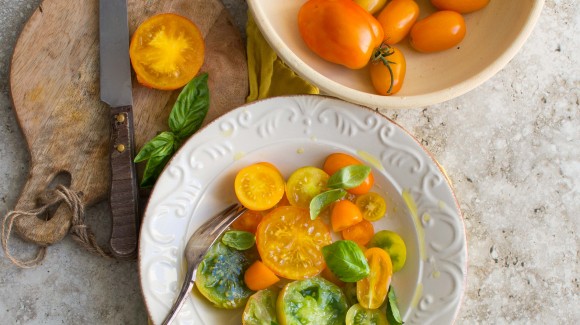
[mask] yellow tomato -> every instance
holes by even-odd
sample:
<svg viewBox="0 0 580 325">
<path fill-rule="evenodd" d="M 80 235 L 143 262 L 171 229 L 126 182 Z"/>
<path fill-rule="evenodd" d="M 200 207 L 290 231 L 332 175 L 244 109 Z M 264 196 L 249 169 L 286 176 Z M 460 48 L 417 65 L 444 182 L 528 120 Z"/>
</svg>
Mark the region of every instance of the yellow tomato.
<svg viewBox="0 0 580 325">
<path fill-rule="evenodd" d="M 172 13 L 165 13 L 150 17 L 137 28 L 131 39 L 129 52 L 133 68 L 140 83 L 148 87 L 165 90 L 177 89 L 188 83 L 199 72 L 204 60 L 205 47 L 203 37 L 197 26 L 187 18 Z"/>
<path fill-rule="evenodd" d="M 367 11 L 372 14 L 374 14 L 380 10 L 384 7 L 387 1 L 388 0 L 354 0 L 354 1 Z"/>
<path fill-rule="evenodd" d="M 368 277 L 357 282 L 357 298 L 361 306 L 367 309 L 375 309 L 380 307 L 386 299 L 392 276 L 392 267 L 391 260 L 387 252 L 380 248 L 374 247 L 366 250 L 364 254 L 367 259 L 370 269 L 370 273 Z"/>
<path fill-rule="evenodd" d="M 374 192 L 370 192 L 368 193 L 357 197 L 355 202 L 358 207 L 362 213 L 364 219 L 371 221 L 376 221 L 384 217 L 386 212 L 386 203 L 382 196 Z"/>
<path fill-rule="evenodd" d="M 311 220 L 308 209 L 291 206 L 285 206 L 274 209 L 266 215 L 258 227 L 256 234 L 256 245 L 263 263 L 277 275 L 289 279 L 305 279 L 319 274 L 326 266 L 321 250 L 323 246 L 329 245 L 332 241 L 330 231 L 320 219 Z"/>
<path fill-rule="evenodd" d="M 270 166 L 258 163 L 246 167 L 239 171 L 235 178 L 234 185 L 236 195 L 241 204 L 250 210 L 261 211 L 269 209 L 275 206 L 282 198 L 284 194 L 284 180 L 278 171 Z"/>
<path fill-rule="evenodd" d="M 326 172 L 318 168 L 309 166 L 300 168 L 293 172 L 287 181 L 286 188 L 286 195 L 288 200 L 291 205 L 305 208 L 309 208 L 311 200 L 325 189 L 329 176 Z"/>
</svg>

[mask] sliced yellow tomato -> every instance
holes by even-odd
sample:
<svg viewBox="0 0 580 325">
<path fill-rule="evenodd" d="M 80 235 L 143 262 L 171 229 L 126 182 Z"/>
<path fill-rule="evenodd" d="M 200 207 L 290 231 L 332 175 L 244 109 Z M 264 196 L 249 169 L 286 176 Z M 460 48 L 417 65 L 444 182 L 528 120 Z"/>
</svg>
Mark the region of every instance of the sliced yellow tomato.
<svg viewBox="0 0 580 325">
<path fill-rule="evenodd" d="M 305 279 L 319 274 L 326 266 L 321 250 L 323 246 L 329 245 L 332 241 L 330 232 L 326 225 L 319 219 L 311 220 L 308 209 L 291 206 L 282 206 L 271 211 L 258 226 L 256 234 L 256 245 L 264 264 L 279 276 L 289 279 Z"/>
<path fill-rule="evenodd" d="M 369 221 L 377 221 L 385 216 L 387 206 L 385 201 L 382 196 L 374 192 L 370 192 L 360 196 L 356 198 L 356 204 L 362 212 L 363 218 Z"/>
<path fill-rule="evenodd" d="M 294 171 L 288 179 L 286 185 L 286 195 L 290 204 L 294 206 L 305 208 L 309 208 L 310 202 L 312 198 L 321 193 L 325 189 L 329 176 L 326 172 L 318 168 L 309 166 L 300 168 Z"/>
<path fill-rule="evenodd" d="M 245 167 L 237 173 L 234 184 L 235 192 L 237 197 L 241 204 L 250 210 L 259 211 L 267 210 L 275 206 L 281 200 L 284 195 L 284 181 L 281 175 L 276 169 L 266 165 L 258 163 Z"/>
<path fill-rule="evenodd" d="M 364 254 L 367 259 L 370 269 L 370 273 L 368 277 L 357 282 L 357 297 L 360 305 L 367 309 L 375 309 L 380 307 L 386 299 L 392 276 L 392 265 L 391 260 L 387 252 L 382 249 L 377 247 L 373 247 L 366 250 Z"/>
<path fill-rule="evenodd" d="M 132 37 L 129 50 L 132 66 L 136 73 L 137 79 L 141 84 L 155 89 L 170 90 L 180 88 L 189 82 L 199 71 L 204 61 L 205 47 L 203 37 L 197 26 L 187 18 L 171 13 L 165 13 L 150 17 L 138 26 Z"/>
</svg>

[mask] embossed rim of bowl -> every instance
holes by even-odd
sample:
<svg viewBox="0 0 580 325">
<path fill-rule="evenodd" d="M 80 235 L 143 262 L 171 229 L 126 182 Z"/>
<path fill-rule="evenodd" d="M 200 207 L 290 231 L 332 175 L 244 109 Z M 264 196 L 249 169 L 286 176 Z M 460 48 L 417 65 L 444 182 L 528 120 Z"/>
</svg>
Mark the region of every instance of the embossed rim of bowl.
<svg viewBox="0 0 580 325">
<path fill-rule="evenodd" d="M 263 2 L 272 0 L 248 0 L 248 7 L 264 37 L 281 59 L 294 71 L 306 80 L 319 87 L 322 93 L 333 96 L 358 104 L 374 108 L 415 108 L 438 104 L 462 95 L 472 90 L 492 77 L 504 67 L 517 53 L 530 35 L 540 15 L 544 4 L 544 0 L 523 0 L 530 8 L 529 13 L 516 36 L 513 40 L 497 58 L 489 63 L 485 68 L 450 87 L 418 95 L 405 95 L 382 96 L 354 89 L 337 82 L 322 74 L 307 64 L 297 55 L 293 51 L 276 31 L 262 5 Z"/>
</svg>

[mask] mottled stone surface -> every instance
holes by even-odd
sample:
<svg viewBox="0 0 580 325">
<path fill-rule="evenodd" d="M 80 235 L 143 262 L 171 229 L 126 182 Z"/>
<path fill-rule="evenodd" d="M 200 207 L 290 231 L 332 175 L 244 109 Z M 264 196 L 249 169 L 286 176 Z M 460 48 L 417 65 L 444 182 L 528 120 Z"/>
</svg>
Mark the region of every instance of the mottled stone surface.
<svg viewBox="0 0 580 325">
<path fill-rule="evenodd" d="M 410 110 L 392 110 L 384 112 L 410 131 L 434 154 L 445 168 L 455 187 L 458 200 L 463 211 L 468 240 L 469 258 L 467 288 L 457 324 L 580 324 L 579 214 L 580 199 L 580 8 L 575 0 L 548 0 L 538 24 L 519 54 L 493 78 L 469 93 L 443 104 Z M 21 270 L 14 266 L 0 253 L 0 316 L 4 324 L 146 324 L 146 312 L 140 291 L 136 263 L 111 261 L 89 255 L 68 238 L 49 249 L 47 259 L 37 269 Z M 27 174 L 29 157 L 11 106 L 8 81 L 10 58 L 18 35 L 26 20 L 39 4 L 40 0 L 0 0 L 0 154 L 0 215 L 13 208 Z M 103 203 L 88 210 L 87 222 L 105 235 L 109 226 L 107 205 Z M 223 0 L 240 28 L 244 26 L 246 9 L 244 0 Z M 30 256 L 34 249 L 15 238 L 12 242 L 15 254 Z"/>
</svg>

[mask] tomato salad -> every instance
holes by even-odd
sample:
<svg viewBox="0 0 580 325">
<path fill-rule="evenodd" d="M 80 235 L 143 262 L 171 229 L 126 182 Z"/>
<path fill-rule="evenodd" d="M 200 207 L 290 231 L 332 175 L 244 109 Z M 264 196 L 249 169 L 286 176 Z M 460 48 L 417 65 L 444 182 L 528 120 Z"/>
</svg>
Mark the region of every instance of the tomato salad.
<svg viewBox="0 0 580 325">
<path fill-rule="evenodd" d="M 274 165 L 264 162 L 252 164 L 241 169 L 236 175 L 234 186 L 237 199 L 248 209 L 210 250 L 200 265 L 195 286 L 216 308 L 244 308 L 242 324 L 402 324 L 391 282 L 393 274 L 404 268 L 406 257 L 406 245 L 398 233 L 388 230 L 375 231 L 373 223 L 385 217 L 387 209 L 385 199 L 373 190 L 374 178 L 371 168 L 350 155 L 343 153 L 334 153 L 326 157 L 323 167 L 307 166 L 296 169 L 286 180 Z"/>
</svg>

